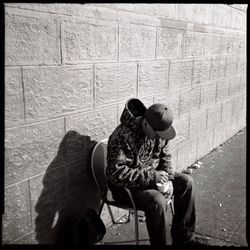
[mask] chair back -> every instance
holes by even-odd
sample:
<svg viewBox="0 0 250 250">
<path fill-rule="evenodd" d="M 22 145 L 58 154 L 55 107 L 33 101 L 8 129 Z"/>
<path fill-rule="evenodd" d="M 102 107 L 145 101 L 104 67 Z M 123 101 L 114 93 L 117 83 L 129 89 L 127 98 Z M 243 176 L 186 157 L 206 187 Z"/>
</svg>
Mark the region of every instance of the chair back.
<svg viewBox="0 0 250 250">
<path fill-rule="evenodd" d="M 107 158 L 106 160 L 107 154 L 107 147 L 108 139 L 104 139 L 96 144 L 92 152 L 91 161 L 91 168 L 93 176 L 99 192 L 102 198 L 102 199 L 106 200 L 107 190 L 108 192 L 107 180 L 106 176 Z"/>
</svg>

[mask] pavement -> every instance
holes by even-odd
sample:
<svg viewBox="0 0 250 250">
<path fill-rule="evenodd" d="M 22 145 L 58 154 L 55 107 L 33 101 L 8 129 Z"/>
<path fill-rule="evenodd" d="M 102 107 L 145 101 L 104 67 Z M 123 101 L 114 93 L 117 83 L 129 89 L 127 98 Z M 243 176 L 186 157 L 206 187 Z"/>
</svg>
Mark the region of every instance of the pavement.
<svg viewBox="0 0 250 250">
<path fill-rule="evenodd" d="M 194 178 L 196 191 L 196 236 L 209 246 L 248 246 L 246 234 L 247 233 L 246 226 L 246 127 L 224 143 L 199 160 L 202 163 L 199 168 L 194 170 L 191 174 Z M 134 225 L 134 221 L 132 217 L 129 223 L 109 226 L 103 240 L 98 244 L 113 245 L 135 245 Z M 149 245 L 148 235 L 145 222 L 143 222 L 143 214 L 140 212 L 141 220 L 139 223 L 140 237 L 140 245 Z M 120 219 L 123 221 L 127 218 L 127 214 Z M 169 211 L 170 221 L 172 214 Z"/>
</svg>

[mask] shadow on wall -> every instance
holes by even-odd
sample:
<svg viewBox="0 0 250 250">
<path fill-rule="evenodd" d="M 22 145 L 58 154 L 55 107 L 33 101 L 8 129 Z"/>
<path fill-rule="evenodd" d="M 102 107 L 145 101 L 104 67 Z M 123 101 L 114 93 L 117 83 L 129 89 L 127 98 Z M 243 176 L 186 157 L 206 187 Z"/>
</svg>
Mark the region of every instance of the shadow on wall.
<svg viewBox="0 0 250 250">
<path fill-rule="evenodd" d="M 35 207 L 36 214 L 35 225 L 36 239 L 39 244 L 73 244 L 73 226 L 76 220 L 85 212 L 87 208 L 93 208 L 97 211 L 101 200 L 97 191 L 92 175 L 90 162 L 92 150 L 97 142 L 91 140 L 89 136 L 81 135 L 75 131 L 69 131 L 65 136 L 60 144 L 57 155 L 48 168 L 43 179 L 43 189 Z"/>
</svg>

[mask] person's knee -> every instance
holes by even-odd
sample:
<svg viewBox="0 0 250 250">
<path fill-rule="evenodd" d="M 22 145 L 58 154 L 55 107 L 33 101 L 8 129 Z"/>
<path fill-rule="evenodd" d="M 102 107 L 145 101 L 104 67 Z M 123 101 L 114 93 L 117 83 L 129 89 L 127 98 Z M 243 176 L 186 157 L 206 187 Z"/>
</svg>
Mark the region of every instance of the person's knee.
<svg viewBox="0 0 250 250">
<path fill-rule="evenodd" d="M 150 210 L 166 211 L 164 210 L 166 210 L 167 202 L 165 198 L 159 191 L 155 190 L 156 191 L 152 194 L 149 206 Z"/>
<path fill-rule="evenodd" d="M 194 186 L 194 180 L 192 176 L 185 174 L 183 180 L 183 185 L 186 185 L 184 186 L 190 189 L 192 189 Z"/>
</svg>

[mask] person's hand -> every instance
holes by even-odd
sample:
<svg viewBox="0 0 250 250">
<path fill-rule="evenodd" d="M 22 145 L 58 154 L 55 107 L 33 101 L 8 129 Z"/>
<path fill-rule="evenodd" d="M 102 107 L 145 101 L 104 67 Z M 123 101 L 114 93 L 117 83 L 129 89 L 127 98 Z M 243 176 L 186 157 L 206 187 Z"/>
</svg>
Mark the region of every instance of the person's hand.
<svg viewBox="0 0 250 250">
<path fill-rule="evenodd" d="M 173 185 L 172 181 L 168 181 L 169 183 L 169 187 L 167 191 L 162 195 L 164 195 L 166 199 L 170 199 L 172 197 L 173 193 Z"/>
<path fill-rule="evenodd" d="M 168 173 L 164 171 L 156 171 L 156 183 L 162 183 L 162 184 L 168 181 Z"/>
</svg>

